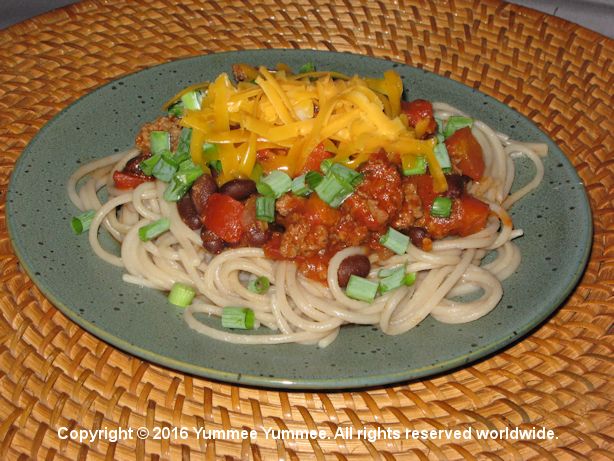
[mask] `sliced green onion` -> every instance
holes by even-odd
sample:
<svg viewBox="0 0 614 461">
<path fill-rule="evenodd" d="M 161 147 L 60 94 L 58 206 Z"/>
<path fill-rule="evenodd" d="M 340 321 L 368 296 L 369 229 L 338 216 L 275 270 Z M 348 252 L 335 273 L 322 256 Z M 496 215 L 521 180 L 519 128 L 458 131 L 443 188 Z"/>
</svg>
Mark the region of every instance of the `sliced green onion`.
<svg viewBox="0 0 614 461">
<path fill-rule="evenodd" d="M 414 284 L 416 280 L 416 276 L 417 276 L 416 272 L 408 272 L 410 273 L 406 273 L 404 279 L 404 283 L 406 286 L 410 286 Z"/>
<path fill-rule="evenodd" d="M 400 287 L 404 284 L 405 272 L 405 267 L 399 267 L 389 275 L 385 277 L 380 280 L 378 289 L 381 294 L 385 293 Z"/>
<path fill-rule="evenodd" d="M 153 176 L 162 181 L 166 182 L 170 182 L 173 177 L 177 171 L 178 167 L 177 163 L 170 152 L 171 151 L 164 151 L 161 155 L 161 157 L 154 167 L 152 173 Z"/>
<path fill-rule="evenodd" d="M 267 293 L 270 287 L 270 281 L 266 276 L 261 276 L 254 279 L 249 282 L 247 287 L 249 291 L 259 294 L 263 294 Z"/>
<path fill-rule="evenodd" d="M 452 116 L 448 118 L 443 133 L 447 139 L 449 137 L 453 134 L 458 130 L 467 127 L 471 127 L 473 123 L 473 119 L 467 117 L 461 116 Z"/>
<path fill-rule="evenodd" d="M 316 70 L 315 65 L 311 62 L 307 62 L 299 68 L 298 72 L 299 74 L 304 73 L 313 72 Z"/>
<path fill-rule="evenodd" d="M 89 210 L 82 213 L 72 218 L 71 222 L 71 226 L 73 231 L 77 236 L 89 229 L 92 221 L 96 213 L 96 210 Z"/>
<path fill-rule="evenodd" d="M 177 172 L 176 177 L 182 182 L 191 186 L 193 182 L 201 176 L 204 172 L 201 166 L 195 164 L 190 160 L 186 160 L 180 164 Z"/>
<path fill-rule="evenodd" d="M 275 217 L 275 199 L 272 197 L 262 197 L 260 196 L 256 198 L 256 219 L 266 222 L 270 223 L 274 221 Z"/>
<path fill-rule="evenodd" d="M 436 197 L 433 201 L 430 212 L 431 216 L 437 217 L 448 218 L 451 213 L 452 203 L 452 199 L 448 197 Z"/>
<path fill-rule="evenodd" d="M 155 167 L 161 158 L 161 154 L 156 154 L 140 162 L 139 166 L 142 172 L 146 175 L 151 176 Z"/>
<path fill-rule="evenodd" d="M 163 195 L 163 197 L 166 201 L 173 202 L 179 201 L 187 192 L 189 190 L 189 186 L 177 180 L 175 176 L 174 176 L 169 183 Z"/>
<path fill-rule="evenodd" d="M 290 190 L 292 186 L 292 179 L 285 173 L 279 170 L 275 170 L 261 179 L 257 186 L 258 191 L 263 195 L 278 198 L 286 192 Z"/>
<path fill-rule="evenodd" d="M 369 302 L 373 302 L 378 289 L 378 283 L 372 281 L 362 277 L 352 274 L 349 279 L 345 292 L 348 297 L 358 300 Z"/>
<path fill-rule="evenodd" d="M 308 196 L 312 191 L 308 184 L 305 182 L 306 174 L 297 177 L 293 179 L 291 189 L 293 193 L 298 196 Z"/>
<path fill-rule="evenodd" d="M 263 173 L 263 169 L 260 163 L 256 163 L 250 175 L 250 179 L 252 179 L 255 183 L 259 183 L 261 177 L 262 177 Z M 218 172 L 221 172 L 221 161 L 220 164 L 220 171 Z"/>
<path fill-rule="evenodd" d="M 170 229 L 170 220 L 167 218 L 162 218 L 149 224 L 141 227 L 138 231 L 139 237 L 141 241 L 148 241 L 162 234 Z"/>
<path fill-rule="evenodd" d="M 336 208 L 340 206 L 346 198 L 352 194 L 353 190 L 352 186 L 332 175 L 326 175 L 322 181 L 314 188 L 320 198 L 331 207 Z"/>
<path fill-rule="evenodd" d="M 408 176 L 425 174 L 427 169 L 427 162 L 425 156 L 419 156 L 407 155 L 402 157 L 403 175 Z"/>
<path fill-rule="evenodd" d="M 436 135 L 437 143 L 444 143 L 445 139 L 444 135 L 439 133 L 437 134 Z"/>
<path fill-rule="evenodd" d="M 153 155 L 160 154 L 164 151 L 170 150 L 170 134 L 166 131 L 152 131 L 150 134 L 150 149 Z"/>
<path fill-rule="evenodd" d="M 384 268 L 379 270 L 378 275 L 381 278 L 389 276 L 395 273 L 400 269 L 404 269 L 405 266 L 400 265 L 402 266 L 397 266 L 390 268 Z"/>
<path fill-rule="evenodd" d="M 173 285 L 168 296 L 168 300 L 170 303 L 180 307 L 185 307 L 189 306 L 192 302 L 196 294 L 196 290 L 192 287 L 188 285 L 179 282 L 173 283 Z"/>
<path fill-rule="evenodd" d="M 396 253 L 400 255 L 405 253 L 409 242 L 409 237 L 399 232 L 393 228 L 389 227 L 386 233 L 380 238 L 379 242 L 384 246 Z"/>
<path fill-rule="evenodd" d="M 443 133 L 444 127 L 444 123 L 442 119 L 440 117 L 434 116 L 434 119 L 437 125 L 437 133 Z"/>
<path fill-rule="evenodd" d="M 442 169 L 451 168 L 451 163 L 449 155 L 445 143 L 440 143 L 435 146 L 434 151 L 435 156 L 439 164 Z"/>
<path fill-rule="evenodd" d="M 217 172 L 215 173 L 221 174 L 222 172 L 222 164 L 221 160 L 215 160 L 208 163 L 210 170 L 214 170 Z"/>
<path fill-rule="evenodd" d="M 190 160 L 186 160 L 180 164 L 177 173 L 174 175 L 166 189 L 163 196 L 166 201 L 178 201 L 188 191 L 191 186 L 204 172 L 200 165 L 196 165 Z"/>
<path fill-rule="evenodd" d="M 196 90 L 195 91 L 191 91 L 182 95 L 181 100 L 183 103 L 185 108 L 191 110 L 201 110 L 201 103 L 202 95 L 200 91 Z"/>
<path fill-rule="evenodd" d="M 222 317 L 221 321 L 224 328 L 241 329 L 250 330 L 254 328 L 255 315 L 252 309 L 240 307 L 224 307 L 222 313 Z"/>
<path fill-rule="evenodd" d="M 205 142 L 202 147 L 202 150 L 204 155 L 204 159 L 207 161 L 218 159 L 219 152 L 219 148 L 217 144 L 213 143 Z"/>
<path fill-rule="evenodd" d="M 355 187 L 356 186 L 361 183 L 363 179 L 363 175 L 339 163 L 333 163 L 330 168 L 330 173 L 335 176 L 339 179 Z"/>
<path fill-rule="evenodd" d="M 175 161 L 178 163 L 191 159 L 190 148 L 192 129 L 190 128 L 183 128 L 180 135 L 178 142 L 177 150 L 175 154 Z"/>
<path fill-rule="evenodd" d="M 333 161 L 330 159 L 326 159 L 322 161 L 320 165 L 320 170 L 325 174 L 327 174 L 332 166 L 333 165 Z"/>
<path fill-rule="evenodd" d="M 316 171 L 309 171 L 305 176 L 305 180 L 310 189 L 315 190 L 315 189 L 318 185 L 323 180 L 324 176 L 320 173 Z"/>
<path fill-rule="evenodd" d="M 170 106 L 167 111 L 168 114 L 172 116 L 179 117 L 183 115 L 184 113 L 184 105 L 182 101 L 178 101 Z"/>
</svg>

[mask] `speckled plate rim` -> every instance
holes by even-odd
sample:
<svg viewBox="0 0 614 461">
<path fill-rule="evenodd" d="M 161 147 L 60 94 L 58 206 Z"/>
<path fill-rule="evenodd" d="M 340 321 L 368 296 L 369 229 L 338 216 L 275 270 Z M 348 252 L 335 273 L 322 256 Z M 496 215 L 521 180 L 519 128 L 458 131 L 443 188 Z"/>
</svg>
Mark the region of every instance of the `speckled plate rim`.
<svg viewBox="0 0 614 461">
<path fill-rule="evenodd" d="M 29 145 L 45 134 L 63 114 L 84 99 L 119 80 L 134 77 L 141 73 L 180 61 L 198 60 L 205 56 L 234 54 L 237 50 L 183 58 L 148 67 L 139 71 L 119 76 L 104 85 L 98 86 L 76 100 L 56 114 L 30 141 L 17 160 L 9 181 L 6 208 L 7 227 L 12 248 L 26 273 L 50 302 L 70 319 L 98 338 L 126 352 L 160 365 L 210 379 L 229 383 L 269 388 L 300 390 L 305 389 L 335 390 L 372 387 L 420 379 L 466 366 L 499 351 L 519 340 L 538 327 L 562 305 L 580 281 L 590 257 L 593 235 L 593 225 L 590 205 L 584 185 L 581 192 L 583 220 L 586 224 L 578 240 L 583 252 L 576 265 L 576 270 L 561 282 L 555 301 L 539 310 L 537 315 L 511 333 L 462 355 L 430 365 L 401 372 L 337 379 L 301 379 L 287 380 L 226 371 L 202 366 L 164 356 L 133 344 L 96 325 L 78 314 L 55 294 L 54 289 L 36 274 L 28 259 L 26 249 L 15 244 L 19 230 L 11 219 L 12 197 L 15 193 L 14 184 L 25 166 Z M 253 49 L 240 52 L 285 52 L 348 55 L 356 59 L 390 61 L 382 58 L 360 55 L 354 53 L 311 50 L 271 49 Z M 532 125 L 555 144 L 557 144 L 531 120 L 511 107 L 480 91 L 491 100 L 505 107 Z M 461 82 L 424 70 L 432 78 L 471 88 Z M 569 159 L 563 154 L 561 159 L 579 182 L 583 184 Z M 397 63 L 401 66 L 412 67 L 402 63 Z"/>
</svg>

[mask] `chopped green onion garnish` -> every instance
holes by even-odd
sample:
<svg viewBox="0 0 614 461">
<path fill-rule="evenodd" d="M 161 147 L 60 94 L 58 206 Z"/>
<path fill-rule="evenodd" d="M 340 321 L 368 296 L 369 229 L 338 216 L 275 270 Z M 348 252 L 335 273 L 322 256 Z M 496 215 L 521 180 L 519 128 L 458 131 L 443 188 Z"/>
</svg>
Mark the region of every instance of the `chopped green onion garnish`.
<svg viewBox="0 0 614 461">
<path fill-rule="evenodd" d="M 163 196 L 166 201 L 178 201 L 189 189 L 194 182 L 204 173 L 202 168 L 200 165 L 196 165 L 190 160 L 186 160 L 179 165 L 179 168 L 171 180 L 165 191 Z"/>
<path fill-rule="evenodd" d="M 260 196 L 256 198 L 256 218 L 261 221 L 268 222 L 273 222 L 275 213 L 275 199 L 272 197 L 262 197 Z"/>
<path fill-rule="evenodd" d="M 320 173 L 316 171 L 309 171 L 305 176 L 305 180 L 310 189 L 314 190 L 323 179 L 323 175 Z"/>
<path fill-rule="evenodd" d="M 169 115 L 179 117 L 183 115 L 184 111 L 184 105 L 182 101 L 178 101 L 170 106 L 167 111 Z"/>
<path fill-rule="evenodd" d="M 433 201 L 430 212 L 431 216 L 438 217 L 447 218 L 450 216 L 452 205 L 452 199 L 448 197 L 436 197 Z"/>
<path fill-rule="evenodd" d="M 419 156 L 407 155 L 402 157 L 403 175 L 407 176 L 416 175 L 421 175 L 426 173 L 427 168 L 427 164 L 425 156 Z"/>
<path fill-rule="evenodd" d="M 332 166 L 333 165 L 333 161 L 330 159 L 326 159 L 322 161 L 320 165 L 320 170 L 325 174 L 327 174 Z"/>
<path fill-rule="evenodd" d="M 191 159 L 190 148 L 192 129 L 190 128 L 183 128 L 180 135 L 178 142 L 177 150 L 175 154 L 175 161 L 178 163 Z"/>
<path fill-rule="evenodd" d="M 188 285 L 178 282 L 174 283 L 168 296 L 168 300 L 170 303 L 180 307 L 185 307 L 189 306 L 192 302 L 196 294 L 196 290 L 192 287 Z"/>
<path fill-rule="evenodd" d="M 215 170 L 218 174 L 221 174 L 222 172 L 222 164 L 221 160 L 214 160 L 210 162 L 209 161 L 208 165 L 211 170 Z"/>
<path fill-rule="evenodd" d="M 393 272 L 389 275 L 381 279 L 379 285 L 379 292 L 382 294 L 395 289 L 403 285 L 405 276 L 405 267 L 399 267 Z"/>
<path fill-rule="evenodd" d="M 142 161 L 141 161 L 139 165 L 142 172 L 146 175 L 151 176 L 155 167 L 161 158 L 161 154 L 156 154 Z"/>
<path fill-rule="evenodd" d="M 384 246 L 396 253 L 400 255 L 405 253 L 409 242 L 409 237 L 399 232 L 393 228 L 389 227 L 386 233 L 380 238 L 379 242 Z"/>
<path fill-rule="evenodd" d="M 190 110 L 201 110 L 201 100 L 202 96 L 200 91 L 196 90 L 197 91 L 191 91 L 181 96 L 181 100 L 186 108 Z"/>
<path fill-rule="evenodd" d="M 443 133 L 444 125 L 444 123 L 442 119 L 436 116 L 434 116 L 435 121 L 437 125 L 437 132 L 439 133 Z"/>
<path fill-rule="evenodd" d="M 88 230 L 95 215 L 97 211 L 93 210 L 89 210 L 82 213 L 72 218 L 71 222 L 71 226 L 74 233 L 78 235 Z"/>
<path fill-rule="evenodd" d="M 140 240 L 144 241 L 148 241 L 162 234 L 170 229 L 170 220 L 167 218 L 163 218 L 139 228 L 138 232 Z"/>
<path fill-rule="evenodd" d="M 378 283 L 374 282 L 362 277 L 351 274 L 345 292 L 348 297 L 358 300 L 369 302 L 373 302 L 378 289 Z"/>
<path fill-rule="evenodd" d="M 326 175 L 322 181 L 314 188 L 320 198 L 330 206 L 336 208 L 340 206 L 347 197 L 352 194 L 353 190 L 352 186 L 333 175 Z"/>
<path fill-rule="evenodd" d="M 266 294 L 270 287 L 270 282 L 268 278 L 264 276 L 260 276 L 250 281 L 247 286 L 248 290 L 254 293 L 261 294 Z"/>
<path fill-rule="evenodd" d="M 178 165 L 170 152 L 171 151 L 164 151 L 161 155 L 161 157 L 154 167 L 152 172 L 153 176 L 162 181 L 166 182 L 170 182 L 174 175 L 177 171 Z"/>
<path fill-rule="evenodd" d="M 275 170 L 261 179 L 257 186 L 258 191 L 263 195 L 278 198 L 283 194 L 289 191 L 292 185 L 292 179 L 286 174 L 279 170 Z"/>
<path fill-rule="evenodd" d="M 205 142 L 202 147 L 203 155 L 204 153 L 204 158 L 206 161 L 210 161 L 216 159 L 218 159 L 219 149 L 218 145 L 213 143 Z"/>
<path fill-rule="evenodd" d="M 186 160 L 180 164 L 176 176 L 179 180 L 186 184 L 190 185 L 203 174 L 203 170 L 201 166 L 195 164 L 190 160 Z"/>
<path fill-rule="evenodd" d="M 460 129 L 467 127 L 471 127 L 473 123 L 473 119 L 467 117 L 461 116 L 452 116 L 448 118 L 448 119 L 443 133 L 447 139 L 449 137 L 455 132 Z"/>
<path fill-rule="evenodd" d="M 314 72 L 316 69 L 314 64 L 310 62 L 307 62 L 299 68 L 298 72 L 299 74 L 303 73 Z"/>
<path fill-rule="evenodd" d="M 435 146 L 434 150 L 435 156 L 439 164 L 442 169 L 451 168 L 451 163 L 449 155 L 445 143 L 440 143 Z"/>
<path fill-rule="evenodd" d="M 160 154 L 164 151 L 170 150 L 170 134 L 166 131 L 152 131 L 150 134 L 150 148 L 153 155 Z"/>
<path fill-rule="evenodd" d="M 306 174 L 297 177 L 293 179 L 291 189 L 294 194 L 300 196 L 308 196 L 312 191 L 308 185 L 305 180 Z"/>
<path fill-rule="evenodd" d="M 414 284 L 416 280 L 416 272 L 411 272 L 406 274 L 405 275 L 404 279 L 404 283 L 406 286 L 410 286 Z"/>
<path fill-rule="evenodd" d="M 256 163 L 250 175 L 250 179 L 252 179 L 255 183 L 259 183 L 261 177 L 262 177 L 263 173 L 263 169 L 260 163 Z M 220 171 L 218 172 L 221 172 L 221 161 L 220 164 Z"/>
<path fill-rule="evenodd" d="M 361 183 L 363 179 L 363 175 L 339 163 L 333 163 L 330 168 L 330 173 L 338 178 L 338 179 L 347 183 L 354 187 Z"/>
<path fill-rule="evenodd" d="M 240 307 L 224 307 L 222 313 L 222 326 L 225 328 L 242 329 L 251 330 L 254 326 L 255 315 L 252 309 Z"/>
<path fill-rule="evenodd" d="M 381 278 L 389 276 L 396 272 L 400 269 L 404 269 L 404 266 L 396 266 L 392 268 L 388 268 L 380 269 L 377 275 Z"/>
</svg>

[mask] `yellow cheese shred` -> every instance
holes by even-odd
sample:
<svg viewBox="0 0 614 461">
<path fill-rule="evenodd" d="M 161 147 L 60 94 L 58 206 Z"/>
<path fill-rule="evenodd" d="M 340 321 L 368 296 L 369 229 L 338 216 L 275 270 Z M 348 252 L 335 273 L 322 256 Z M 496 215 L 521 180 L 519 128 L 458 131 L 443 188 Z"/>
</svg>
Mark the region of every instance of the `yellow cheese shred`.
<svg viewBox="0 0 614 461">
<path fill-rule="evenodd" d="M 277 72 L 260 66 L 253 81 L 233 84 L 225 73 L 220 75 L 208 86 L 199 83 L 199 88 L 206 89 L 199 111 L 186 110 L 181 122 L 183 126 L 193 128 L 191 152 L 194 162 L 203 163 L 202 148 L 205 143 L 217 144 L 223 170 L 220 182 L 242 177 L 250 177 L 257 162 L 258 149 L 272 149 L 263 164 L 265 168 L 279 168 L 294 176 L 303 168 L 311 153 L 322 142 L 326 150 L 334 154 L 334 160 L 354 168 L 382 149 L 392 155 L 411 156 L 426 156 L 436 191 L 446 190 L 447 185 L 443 173 L 434 155 L 435 140 L 419 140 L 416 132 L 423 133 L 423 127 L 409 128 L 405 115 L 401 113 L 402 80 L 394 70 L 387 70 L 381 78 L 364 78 L 332 72 L 314 72 L 293 75 L 287 66 L 278 66 Z"/>
</svg>

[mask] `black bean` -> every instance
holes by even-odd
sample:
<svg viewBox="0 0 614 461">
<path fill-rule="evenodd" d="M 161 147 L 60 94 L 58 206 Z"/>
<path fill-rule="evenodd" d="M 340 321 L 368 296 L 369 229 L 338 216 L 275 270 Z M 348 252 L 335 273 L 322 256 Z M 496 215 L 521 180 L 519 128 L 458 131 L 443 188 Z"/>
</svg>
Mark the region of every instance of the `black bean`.
<svg viewBox="0 0 614 461">
<path fill-rule="evenodd" d="M 202 224 L 201 219 L 197 212 L 195 208 L 191 197 L 189 194 L 185 194 L 177 203 L 178 212 L 183 222 L 191 229 L 196 230 L 201 228 Z"/>
<path fill-rule="evenodd" d="M 403 232 L 410 237 L 412 244 L 418 248 L 423 248 L 423 240 L 428 237 L 428 231 L 423 227 L 417 227 L 413 226 L 415 227 L 410 227 Z"/>
<path fill-rule="evenodd" d="M 220 189 L 220 193 L 227 195 L 237 200 L 245 200 L 251 195 L 257 192 L 256 184 L 254 181 L 247 179 L 233 179 L 223 185 Z"/>
<path fill-rule="evenodd" d="M 202 214 L 210 195 L 217 191 L 217 185 L 212 177 L 207 174 L 202 174 L 194 183 L 190 191 L 190 195 L 192 199 L 194 207 L 199 215 L 203 215 Z"/>
<path fill-rule="evenodd" d="M 451 198 L 458 198 L 463 195 L 466 181 L 465 178 L 467 177 L 456 174 L 450 174 L 445 176 L 447 181 L 448 189 L 445 195 Z"/>
<path fill-rule="evenodd" d="M 339 266 L 337 274 L 339 286 L 346 287 L 349 281 L 351 275 L 355 275 L 365 277 L 369 274 L 371 267 L 368 257 L 364 255 L 353 255 L 344 259 Z"/>
<path fill-rule="evenodd" d="M 141 176 L 145 176 L 140 167 L 140 163 L 145 160 L 150 156 L 142 154 L 129 160 L 126 164 L 123 170 L 124 173 L 128 173 L 134 175 Z"/>
<path fill-rule="evenodd" d="M 271 231 L 264 226 L 257 224 L 253 224 L 248 228 L 246 232 L 246 236 L 249 246 L 259 247 L 263 245 L 270 239 L 271 235 Z"/>
<path fill-rule="evenodd" d="M 201 239 L 203 243 L 203 247 L 209 252 L 214 254 L 218 254 L 224 249 L 225 245 L 222 239 L 213 232 L 203 227 L 201 234 Z"/>
</svg>

